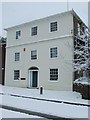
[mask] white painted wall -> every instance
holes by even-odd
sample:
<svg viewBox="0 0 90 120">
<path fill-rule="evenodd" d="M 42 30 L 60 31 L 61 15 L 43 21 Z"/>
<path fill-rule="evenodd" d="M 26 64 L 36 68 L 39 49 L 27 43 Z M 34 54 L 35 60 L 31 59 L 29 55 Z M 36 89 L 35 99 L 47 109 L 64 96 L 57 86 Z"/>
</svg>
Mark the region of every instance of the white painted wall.
<svg viewBox="0 0 90 120">
<path fill-rule="evenodd" d="M 10 29 L 9 30 L 7 34 L 7 38 L 10 40 L 7 40 L 7 44 L 8 48 L 10 46 L 22 44 L 32 43 L 35 42 L 47 40 L 49 39 L 58 37 L 67 35 L 71 35 L 71 31 L 73 28 L 73 23 L 72 19 L 73 21 L 72 16 L 73 18 L 72 14 L 68 13 L 67 14 L 63 15 L 65 14 L 61 15 L 62 14 L 58 15 L 57 15 L 43 19 L 35 21 L 29 22 L 31 23 L 24 24 L 20 26 L 13 27 Z M 55 22 L 56 20 L 58 23 L 58 31 L 56 32 L 50 32 L 50 24 L 51 22 Z M 36 36 L 31 36 L 31 28 L 34 26 L 38 26 L 38 35 Z M 20 40 L 16 40 L 16 30 L 21 30 L 21 32 L 22 36 L 21 36 Z"/>
<path fill-rule="evenodd" d="M 7 48 L 7 55 L 6 72 L 6 85 L 17 86 L 24 87 L 28 87 L 28 69 L 33 66 L 37 66 L 39 69 L 39 86 L 43 86 L 46 89 L 50 89 L 67 90 L 71 90 L 72 86 L 73 72 L 72 64 L 70 63 L 71 64 L 67 63 L 71 61 L 68 60 L 72 60 L 73 56 L 73 54 L 71 50 L 71 47 L 69 50 L 67 41 L 68 42 L 72 45 L 73 45 L 73 42 L 72 37 L 67 37 L 69 38 L 58 39 L 50 41 L 44 42 L 42 42 L 20 46 L 15 47 Z M 59 80 L 55 82 L 49 80 L 49 69 L 51 68 L 59 68 Z M 58 47 L 58 58 L 52 58 L 52 60 L 49 56 L 49 49 L 52 47 Z M 18 80 L 20 81 L 15 81 L 13 80 L 14 76 L 13 71 L 15 70 L 20 70 L 21 72 L 20 78 L 21 77 L 25 77 L 26 79 L 26 81 Z M 34 49 L 37 49 L 38 51 L 38 59 L 36 60 L 30 60 L 30 51 Z M 19 52 L 21 53 L 20 60 L 19 62 L 15 62 L 14 59 L 14 54 L 15 52 Z M 26 48 L 26 50 L 24 53 L 23 48 Z"/>
<path fill-rule="evenodd" d="M 35 66 L 39 68 L 39 82 L 38 87 L 42 86 L 45 88 L 44 89 L 63 90 L 67 91 L 68 90 L 72 91 L 73 73 L 72 58 L 73 60 L 73 37 L 64 37 L 67 36 L 71 36 L 71 31 L 73 28 L 73 17 L 72 15 L 67 13 L 68 14 L 49 17 L 49 18 L 33 22 L 16 27 L 14 27 L 8 30 L 7 35 L 8 40 L 7 41 L 6 61 L 6 68 L 5 85 L 21 87 L 29 87 L 29 80 L 28 69 L 33 66 Z M 58 68 L 59 70 L 59 77 L 58 81 L 50 81 L 50 68 Z M 57 32 L 54 32 L 50 33 L 49 30 L 49 26 L 50 22 L 57 21 L 59 28 Z M 58 47 L 58 57 L 56 58 L 52 58 L 52 60 L 49 56 L 49 49 L 53 47 Z M 38 36 L 30 36 L 30 28 L 35 25 L 39 26 Z M 36 49 L 38 52 L 38 59 L 36 60 L 30 60 L 30 51 L 34 49 Z M 20 75 L 21 79 L 22 77 L 26 78 L 26 80 L 22 80 L 14 81 L 14 70 L 20 70 Z M 20 40 L 16 40 L 15 37 L 16 30 L 20 30 L 22 31 L 22 35 Z M 19 62 L 15 62 L 14 59 L 15 52 L 20 52 L 20 60 Z M 23 51 L 23 48 L 26 48 L 26 51 Z"/>
</svg>

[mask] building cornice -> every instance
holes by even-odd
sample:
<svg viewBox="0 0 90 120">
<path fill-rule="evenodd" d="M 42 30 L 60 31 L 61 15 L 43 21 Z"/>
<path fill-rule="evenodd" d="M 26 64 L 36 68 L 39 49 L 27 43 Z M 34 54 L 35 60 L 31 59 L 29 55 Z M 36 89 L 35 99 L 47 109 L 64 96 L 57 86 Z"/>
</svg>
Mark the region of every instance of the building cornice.
<svg viewBox="0 0 90 120">
<path fill-rule="evenodd" d="M 55 37 L 53 38 L 45 39 L 33 42 L 26 43 L 18 44 L 19 45 L 14 45 L 6 46 L 6 48 L 16 47 L 25 45 L 34 44 L 42 42 L 44 42 L 52 40 L 56 40 L 65 38 L 69 37 L 73 37 L 73 35 L 67 35 L 63 36 Z"/>
</svg>

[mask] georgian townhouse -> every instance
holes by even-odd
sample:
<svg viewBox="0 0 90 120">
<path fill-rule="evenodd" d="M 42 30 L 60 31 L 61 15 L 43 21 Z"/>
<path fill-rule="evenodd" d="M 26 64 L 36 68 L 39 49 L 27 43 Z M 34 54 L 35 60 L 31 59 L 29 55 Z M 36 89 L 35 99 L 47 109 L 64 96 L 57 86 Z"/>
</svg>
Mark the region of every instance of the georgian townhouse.
<svg viewBox="0 0 90 120">
<path fill-rule="evenodd" d="M 26 23 L 8 28 L 5 29 L 7 32 L 6 61 L 6 66 L 5 85 L 10 86 L 23 87 L 34 88 L 38 88 L 41 86 L 45 89 L 71 91 L 73 90 L 73 81 L 81 75 L 82 77 L 83 72 L 81 71 L 78 76 L 77 74 L 78 70 L 74 72 L 73 61 L 76 56 L 75 57 L 74 52 L 73 50 L 76 43 L 75 40 L 74 36 L 82 33 L 78 30 L 80 29 L 84 32 L 86 26 L 80 18 L 73 10 L 70 11 L 50 16 L 40 19 L 36 20 Z"/>
</svg>

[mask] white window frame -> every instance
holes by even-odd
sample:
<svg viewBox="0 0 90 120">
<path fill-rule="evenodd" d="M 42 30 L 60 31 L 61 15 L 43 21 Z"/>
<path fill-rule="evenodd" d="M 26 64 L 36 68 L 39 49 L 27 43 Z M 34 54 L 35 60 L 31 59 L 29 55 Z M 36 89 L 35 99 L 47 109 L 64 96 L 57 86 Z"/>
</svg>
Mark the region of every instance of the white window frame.
<svg viewBox="0 0 90 120">
<path fill-rule="evenodd" d="M 49 70 L 49 81 L 52 82 L 58 82 L 59 78 L 59 69 L 57 68 L 50 68 Z M 58 74 L 57 74 L 53 73 L 57 76 L 58 75 L 58 76 L 57 80 L 51 79 L 51 75 L 54 75 L 50 73 L 52 72 L 50 70 L 54 70 L 57 69 L 58 71 L 57 70 Z"/>
<path fill-rule="evenodd" d="M 32 36 L 38 36 L 36 35 L 38 34 L 38 30 L 38 26 L 35 26 L 31 27 L 31 35 Z M 36 28 L 37 28 L 37 30 L 35 31 L 32 30 L 32 29 Z M 37 34 L 34 34 L 36 33 L 37 33 Z"/>
<path fill-rule="evenodd" d="M 21 30 L 17 30 L 16 33 L 16 40 L 20 39 L 21 37 Z M 20 35 L 19 33 L 20 31 Z"/>
<path fill-rule="evenodd" d="M 37 60 L 38 58 L 38 52 L 35 48 L 35 50 L 31 50 L 31 60 Z M 35 59 L 32 55 L 32 52 L 36 52 L 36 57 Z"/>
<path fill-rule="evenodd" d="M 20 60 L 20 52 L 15 52 L 15 62 L 21 61 Z"/>
<path fill-rule="evenodd" d="M 20 79 L 20 70 L 14 70 L 14 81 L 19 81 Z M 17 76 L 15 80 L 15 72 L 18 71 L 19 71 L 19 77 L 17 79 Z"/>
<path fill-rule="evenodd" d="M 57 21 L 54 21 L 50 22 L 49 26 L 50 24 L 49 30 L 50 28 L 50 33 L 57 32 L 58 30 L 58 22 Z M 51 24 L 55 24 L 53 23 L 57 23 L 57 27 L 56 25 L 57 30 L 55 30 L 51 31 L 51 27 L 52 29 Z"/>
<path fill-rule="evenodd" d="M 58 47 L 52 47 L 49 49 L 49 53 L 50 59 L 53 59 L 58 58 Z M 50 55 L 55 53 L 52 51 L 50 50 L 53 49 L 57 48 L 57 52 L 56 56 L 54 55 L 55 56 L 51 55 L 54 57 L 50 57 L 52 56 Z M 51 53 L 52 52 L 54 53 Z"/>
</svg>

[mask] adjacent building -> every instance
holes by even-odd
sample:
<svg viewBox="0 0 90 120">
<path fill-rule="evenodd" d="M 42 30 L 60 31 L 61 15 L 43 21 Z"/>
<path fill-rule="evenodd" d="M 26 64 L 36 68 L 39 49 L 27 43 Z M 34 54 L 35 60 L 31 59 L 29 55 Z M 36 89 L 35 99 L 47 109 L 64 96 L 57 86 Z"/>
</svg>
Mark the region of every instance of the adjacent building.
<svg viewBox="0 0 90 120">
<path fill-rule="evenodd" d="M 6 38 L 1 37 L 0 40 L 0 84 L 4 85 L 5 79 L 5 60 L 6 46 Z"/>
<path fill-rule="evenodd" d="M 77 43 L 76 42 L 76 38 L 75 36 L 79 34 L 81 35 L 82 33 L 81 31 L 85 32 L 86 26 L 80 18 L 75 12 L 76 11 L 72 10 L 70 11 L 54 15 L 44 18 L 36 20 L 30 22 L 15 26 L 5 29 L 7 32 L 7 36 L 6 57 L 6 66 L 5 71 L 6 69 L 5 80 L 5 85 L 11 86 L 22 87 L 34 88 L 38 88 L 41 86 L 45 88 L 43 89 L 59 90 L 68 91 L 72 91 L 73 89 L 73 81 L 79 76 L 83 74 L 83 72 L 77 74 L 78 70 L 74 72 L 73 61 L 73 60 L 77 58 L 77 56 L 74 52 L 74 48 Z M 82 46 L 84 44 L 82 40 L 80 42 Z"/>
</svg>

